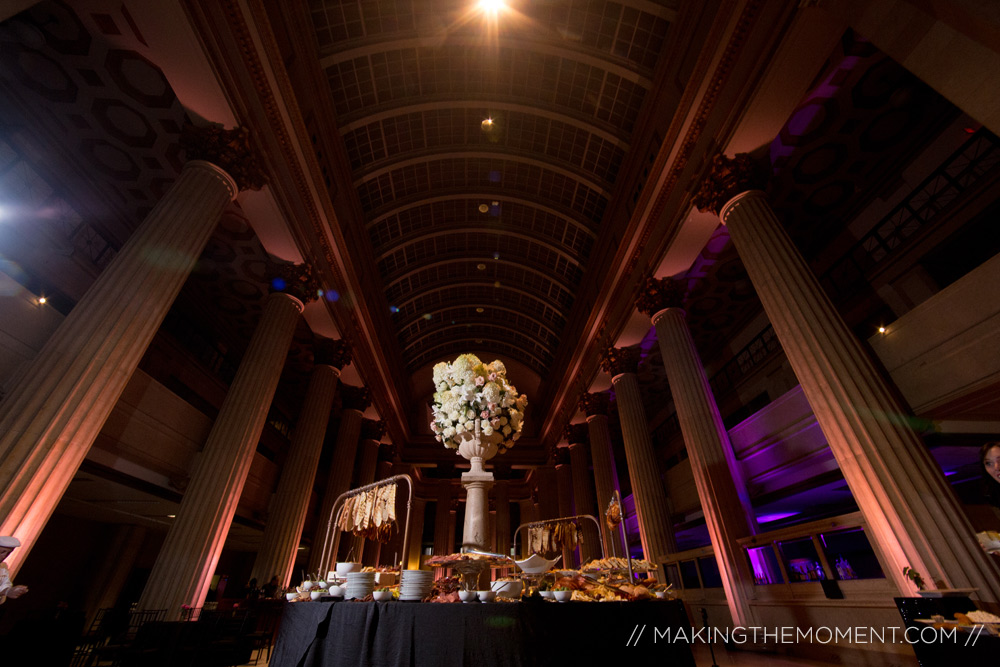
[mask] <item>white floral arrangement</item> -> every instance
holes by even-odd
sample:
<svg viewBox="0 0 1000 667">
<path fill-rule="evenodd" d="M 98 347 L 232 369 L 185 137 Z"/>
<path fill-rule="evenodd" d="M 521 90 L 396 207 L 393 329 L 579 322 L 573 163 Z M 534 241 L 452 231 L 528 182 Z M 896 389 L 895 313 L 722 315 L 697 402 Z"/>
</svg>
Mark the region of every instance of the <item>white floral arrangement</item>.
<svg viewBox="0 0 1000 667">
<path fill-rule="evenodd" d="M 434 418 L 430 425 L 437 441 L 452 449 L 457 449 L 461 441 L 458 435 L 475 430 L 475 420 L 479 417 L 482 436 L 490 436 L 496 433 L 502 435 L 502 441 L 497 444 L 499 453 L 504 453 L 520 438 L 527 399 L 526 395 L 519 395 L 514 386 L 507 382 L 505 365 L 498 359 L 486 365 L 474 354 L 462 354 L 451 364 L 442 362 L 435 365 L 433 371 L 435 390 L 432 407 Z"/>
</svg>

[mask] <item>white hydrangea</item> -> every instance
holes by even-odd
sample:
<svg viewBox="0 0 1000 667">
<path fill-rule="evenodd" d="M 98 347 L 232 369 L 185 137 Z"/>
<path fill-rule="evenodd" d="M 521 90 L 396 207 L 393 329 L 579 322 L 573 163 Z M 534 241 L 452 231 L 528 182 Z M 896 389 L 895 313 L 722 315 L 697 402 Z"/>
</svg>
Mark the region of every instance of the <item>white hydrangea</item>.
<svg viewBox="0 0 1000 667">
<path fill-rule="evenodd" d="M 505 365 L 498 360 L 486 365 L 474 355 L 463 354 L 450 364 L 443 362 L 433 366 L 434 395 L 432 409 L 434 419 L 430 428 L 447 448 L 458 448 L 460 434 L 475 432 L 477 417 L 480 421 L 481 433 L 485 436 L 502 435 L 502 440 L 497 443 L 498 451 L 505 452 L 520 437 L 527 401 L 526 397 L 517 393 L 516 388 L 507 381 Z"/>
</svg>

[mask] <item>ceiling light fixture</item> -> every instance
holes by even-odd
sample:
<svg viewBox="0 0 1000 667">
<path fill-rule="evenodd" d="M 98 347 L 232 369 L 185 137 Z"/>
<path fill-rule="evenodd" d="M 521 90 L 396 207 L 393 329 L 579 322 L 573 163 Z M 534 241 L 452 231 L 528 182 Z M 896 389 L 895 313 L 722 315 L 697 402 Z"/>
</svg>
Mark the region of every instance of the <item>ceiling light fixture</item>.
<svg viewBox="0 0 1000 667">
<path fill-rule="evenodd" d="M 481 271 L 486 269 L 486 265 L 484 263 L 480 263 L 478 264 L 477 265 L 477 269 Z"/>
<path fill-rule="evenodd" d="M 880 326 L 878 329 L 878 331 L 880 334 L 884 334 L 886 332 L 886 328 L 884 326 Z"/>
<path fill-rule="evenodd" d="M 492 118 L 487 118 L 481 122 L 481 126 L 482 130 L 487 131 L 493 128 L 494 122 Z"/>
<path fill-rule="evenodd" d="M 47 302 L 47 298 L 44 296 L 40 296 L 37 301 L 38 301 L 38 304 L 43 305 Z"/>
<path fill-rule="evenodd" d="M 506 8 L 506 3 L 502 0 L 479 0 L 478 5 L 479 9 L 487 14 L 495 15 L 500 11 Z"/>
</svg>

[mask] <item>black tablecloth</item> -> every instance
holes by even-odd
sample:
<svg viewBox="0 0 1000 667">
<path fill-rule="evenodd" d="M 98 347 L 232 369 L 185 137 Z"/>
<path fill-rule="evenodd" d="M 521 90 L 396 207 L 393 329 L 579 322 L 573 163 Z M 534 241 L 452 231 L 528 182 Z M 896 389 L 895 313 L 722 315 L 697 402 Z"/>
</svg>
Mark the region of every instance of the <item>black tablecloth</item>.
<svg viewBox="0 0 1000 667">
<path fill-rule="evenodd" d="M 910 643 L 921 667 L 938 667 L 952 665 L 963 667 L 974 665 L 1000 665 L 1000 639 L 980 631 L 964 631 L 944 636 L 925 625 L 917 622 L 916 619 L 928 619 L 937 613 L 950 621 L 956 613 L 964 613 L 975 610 L 977 606 L 968 597 L 946 598 L 894 598 L 895 602 L 906 627 L 911 628 L 910 633 L 913 638 L 923 640 Z"/>
<path fill-rule="evenodd" d="M 623 603 L 546 602 L 445 604 L 393 602 L 305 602 L 289 604 L 284 613 L 270 667 L 328 667 L 338 665 L 384 665 L 442 667 L 453 665 L 492 665 L 615 664 L 610 661 L 654 659 L 656 664 L 695 666 L 689 644 L 667 640 L 666 629 L 691 628 L 682 601 L 655 601 Z"/>
</svg>

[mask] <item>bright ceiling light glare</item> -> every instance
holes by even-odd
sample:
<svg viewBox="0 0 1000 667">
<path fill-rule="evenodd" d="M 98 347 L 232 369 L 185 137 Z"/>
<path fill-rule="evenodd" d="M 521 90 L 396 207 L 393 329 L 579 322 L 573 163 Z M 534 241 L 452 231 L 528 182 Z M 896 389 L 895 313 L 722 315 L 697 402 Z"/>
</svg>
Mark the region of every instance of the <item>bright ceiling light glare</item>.
<svg viewBox="0 0 1000 667">
<path fill-rule="evenodd" d="M 878 329 L 878 331 L 880 334 L 884 334 L 886 332 L 886 328 L 884 326 L 880 326 Z"/>
<path fill-rule="evenodd" d="M 40 296 L 37 301 L 38 301 L 38 304 L 43 305 L 47 302 L 47 298 L 44 296 Z"/>
<path fill-rule="evenodd" d="M 481 127 L 483 131 L 488 131 L 493 128 L 494 122 L 492 118 L 487 118 L 481 122 Z"/>
<path fill-rule="evenodd" d="M 478 5 L 479 9 L 484 13 L 492 17 L 494 17 L 502 10 L 506 7 L 504 0 L 479 0 Z"/>
</svg>

